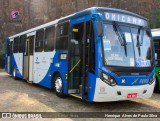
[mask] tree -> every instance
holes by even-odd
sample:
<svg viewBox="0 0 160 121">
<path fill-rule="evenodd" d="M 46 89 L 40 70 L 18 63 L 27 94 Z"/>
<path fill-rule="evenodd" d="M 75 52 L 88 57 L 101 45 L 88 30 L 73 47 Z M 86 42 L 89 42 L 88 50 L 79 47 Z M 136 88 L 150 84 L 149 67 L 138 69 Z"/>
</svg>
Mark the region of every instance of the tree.
<svg viewBox="0 0 160 121">
<path fill-rule="evenodd" d="M 159 0 L 155 0 L 151 3 L 153 3 L 153 6 L 149 15 L 150 23 L 150 25 L 152 29 L 156 28 L 160 28 L 160 1 Z"/>
<path fill-rule="evenodd" d="M 156 9 L 158 10 L 153 10 L 151 13 L 151 17 L 150 22 L 151 28 L 160 28 L 160 9 Z"/>
</svg>

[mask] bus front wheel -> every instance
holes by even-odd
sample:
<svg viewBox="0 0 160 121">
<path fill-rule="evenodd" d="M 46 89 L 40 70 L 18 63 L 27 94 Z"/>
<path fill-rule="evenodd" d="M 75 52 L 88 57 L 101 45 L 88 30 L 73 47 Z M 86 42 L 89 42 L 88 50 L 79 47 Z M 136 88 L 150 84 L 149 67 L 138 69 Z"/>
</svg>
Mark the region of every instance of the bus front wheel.
<svg viewBox="0 0 160 121">
<path fill-rule="evenodd" d="M 54 77 L 54 90 L 57 96 L 63 98 L 65 97 L 65 94 L 63 92 L 63 82 L 61 77 L 60 74 L 56 74 Z"/>
</svg>

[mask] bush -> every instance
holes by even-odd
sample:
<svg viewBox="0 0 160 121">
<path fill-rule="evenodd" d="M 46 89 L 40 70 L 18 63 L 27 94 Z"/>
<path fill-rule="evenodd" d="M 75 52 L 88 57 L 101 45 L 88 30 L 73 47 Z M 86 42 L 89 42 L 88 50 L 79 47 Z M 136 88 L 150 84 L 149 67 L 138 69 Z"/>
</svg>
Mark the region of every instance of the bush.
<svg viewBox="0 0 160 121">
<path fill-rule="evenodd" d="M 160 28 L 160 9 L 156 9 L 158 10 L 154 10 L 151 12 L 151 16 L 150 23 L 152 29 L 156 28 Z"/>
</svg>

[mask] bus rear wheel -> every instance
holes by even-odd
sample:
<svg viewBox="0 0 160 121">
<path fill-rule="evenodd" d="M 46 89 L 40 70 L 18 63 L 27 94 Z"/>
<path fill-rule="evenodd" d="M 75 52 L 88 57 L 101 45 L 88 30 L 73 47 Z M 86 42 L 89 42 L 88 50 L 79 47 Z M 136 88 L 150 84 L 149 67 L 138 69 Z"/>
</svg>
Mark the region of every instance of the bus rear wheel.
<svg viewBox="0 0 160 121">
<path fill-rule="evenodd" d="M 13 75 L 12 73 L 14 79 L 17 80 L 16 73 L 16 68 L 14 67 L 13 71 Z"/>
<path fill-rule="evenodd" d="M 65 94 L 63 92 L 63 81 L 60 75 L 61 74 L 56 74 L 54 77 L 54 90 L 57 96 L 63 98 L 65 97 Z"/>
</svg>

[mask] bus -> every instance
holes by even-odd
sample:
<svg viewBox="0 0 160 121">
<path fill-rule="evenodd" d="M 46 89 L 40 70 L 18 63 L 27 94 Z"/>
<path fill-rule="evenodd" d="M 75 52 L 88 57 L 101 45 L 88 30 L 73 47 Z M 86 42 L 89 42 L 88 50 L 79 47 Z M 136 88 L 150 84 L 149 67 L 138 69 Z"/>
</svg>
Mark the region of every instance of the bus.
<svg viewBox="0 0 160 121">
<path fill-rule="evenodd" d="M 16 79 L 18 78 L 27 80 L 27 82 L 37 84 L 55 91 L 56 95 L 63 98 L 67 95 L 73 96 L 89 102 L 102 102 L 126 100 L 130 100 L 138 98 L 148 98 L 152 96 L 155 84 L 155 67 L 153 43 L 151 37 L 151 33 L 149 28 L 147 19 L 139 15 L 125 10 L 101 7 L 93 7 L 75 13 L 65 17 L 56 20 L 14 35 L 6 39 L 5 56 L 5 70 Z"/>
<path fill-rule="evenodd" d="M 160 29 L 159 28 L 157 29 L 153 29 L 151 30 L 154 44 L 155 50 L 155 58 L 156 72 L 156 81 L 155 90 L 153 91 L 158 92 L 160 92 Z"/>
</svg>

